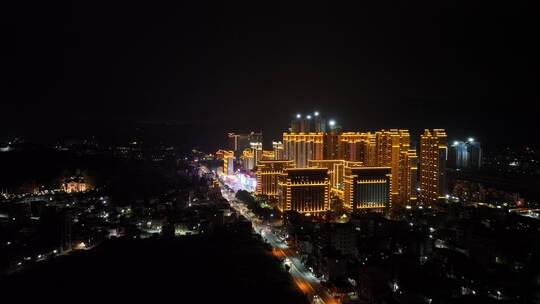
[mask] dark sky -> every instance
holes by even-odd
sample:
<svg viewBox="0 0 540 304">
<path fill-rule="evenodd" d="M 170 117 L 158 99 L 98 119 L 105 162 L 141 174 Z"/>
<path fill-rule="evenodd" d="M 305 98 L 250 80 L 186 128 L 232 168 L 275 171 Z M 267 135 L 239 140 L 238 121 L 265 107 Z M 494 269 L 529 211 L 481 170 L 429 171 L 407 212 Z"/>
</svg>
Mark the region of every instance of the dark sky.
<svg viewBox="0 0 540 304">
<path fill-rule="evenodd" d="M 469 1 L 403 1 L 401 5 L 383 5 L 363 4 L 351 6 L 310 3 L 302 4 L 280 3 L 273 1 L 253 1 L 248 4 L 229 0 L 221 4 L 190 1 L 173 6 L 151 1 L 143 2 L 47 1 L 14 2 L 2 10 L 3 29 L 2 52 L 1 133 L 10 135 L 19 132 L 53 132 L 60 135 L 62 129 L 76 130 L 90 126 L 138 121 L 189 124 L 193 130 L 200 128 L 212 129 L 219 138 L 227 131 L 255 129 L 277 137 L 294 113 L 317 110 L 339 121 L 346 129 L 405 128 L 443 127 L 448 129 L 452 137 L 471 134 L 489 141 L 509 141 L 525 144 L 538 143 L 538 137 L 530 137 L 530 133 L 539 127 L 536 111 L 529 104 L 538 100 L 538 21 L 532 8 L 512 3 L 496 6 L 495 1 L 472 7 Z"/>
</svg>

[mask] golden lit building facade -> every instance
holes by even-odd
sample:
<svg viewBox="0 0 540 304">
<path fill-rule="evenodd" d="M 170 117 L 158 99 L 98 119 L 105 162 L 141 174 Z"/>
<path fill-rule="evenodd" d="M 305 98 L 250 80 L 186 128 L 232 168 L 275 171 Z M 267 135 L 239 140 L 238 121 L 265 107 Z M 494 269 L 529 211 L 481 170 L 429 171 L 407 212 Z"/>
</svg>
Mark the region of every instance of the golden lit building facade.
<svg viewBox="0 0 540 304">
<path fill-rule="evenodd" d="M 358 167 L 363 166 L 363 162 L 351 162 L 343 160 L 312 160 L 308 161 L 308 168 L 326 168 L 327 170 L 330 182 L 330 188 L 332 192 L 339 197 L 343 199 L 343 191 L 344 187 L 343 183 L 344 171 L 345 167 Z"/>
<path fill-rule="evenodd" d="M 275 155 L 273 150 L 263 150 L 262 152 L 262 156 L 261 160 L 273 160 L 275 159 Z"/>
<path fill-rule="evenodd" d="M 81 178 L 75 178 L 77 179 L 72 179 L 64 182 L 62 186 L 63 186 L 63 190 L 68 193 L 72 193 L 83 192 L 87 191 L 89 188 L 87 183 Z"/>
<path fill-rule="evenodd" d="M 277 160 L 284 160 L 285 158 L 284 151 L 284 147 L 283 143 L 279 141 L 277 142 L 273 141 L 275 142 L 272 142 L 272 146 L 274 153 L 274 159 Z"/>
<path fill-rule="evenodd" d="M 256 168 L 256 195 L 267 195 L 271 199 L 277 198 L 278 192 L 278 185 L 279 177 L 284 174 L 284 170 L 295 167 L 293 161 L 283 160 L 261 160 L 258 164 Z"/>
<path fill-rule="evenodd" d="M 286 159 L 294 161 L 296 168 L 306 168 L 309 160 L 319 160 L 323 159 L 323 149 L 324 133 L 320 132 L 316 133 L 313 132 L 309 133 L 284 133 L 283 136 L 284 153 Z"/>
<path fill-rule="evenodd" d="M 374 166 L 375 164 L 376 155 L 375 134 L 368 132 L 345 132 L 339 135 L 337 151 L 338 151 L 338 158 L 349 161 L 359 161 L 363 163 L 367 166 Z"/>
<path fill-rule="evenodd" d="M 242 166 L 244 170 L 249 171 L 253 170 L 255 167 L 255 158 L 253 150 L 250 148 L 246 148 L 242 153 L 242 157 L 241 155 L 240 159 L 242 163 Z"/>
<path fill-rule="evenodd" d="M 415 150 L 410 148 L 410 135 L 408 130 L 391 129 L 374 132 L 345 132 L 333 135 L 325 134 L 324 139 L 324 157 L 338 157 L 334 159 L 325 159 L 320 162 L 308 161 L 308 167 L 326 167 L 329 171 L 333 192 L 342 196 L 339 191 L 343 191 L 343 183 L 338 183 L 336 179 L 342 180 L 343 174 L 335 174 L 334 166 L 346 162 L 350 164 L 342 167 L 341 173 L 344 167 L 354 163 L 354 166 L 379 167 L 391 167 L 390 192 L 390 202 L 404 204 L 416 201 L 416 197 L 418 161 Z"/>
<path fill-rule="evenodd" d="M 280 178 L 278 184 L 278 207 L 282 212 L 287 211 L 294 211 L 305 214 L 315 214 L 328 211 L 330 208 L 330 182 L 326 168 L 296 168 L 292 169 L 286 169 Z"/>
<path fill-rule="evenodd" d="M 324 134 L 323 157 L 326 160 L 338 160 L 342 159 L 339 155 L 339 141 L 341 132 L 338 130 L 330 130 L 330 131 Z"/>
<path fill-rule="evenodd" d="M 251 141 L 250 146 L 254 154 L 255 167 L 256 165 L 257 167 L 257 163 L 261 160 L 263 159 L 263 151 L 262 142 L 252 142 Z"/>
<path fill-rule="evenodd" d="M 345 164 L 345 160 L 308 160 L 308 168 L 326 168 L 329 177 L 330 183 L 330 188 L 333 190 L 342 190 L 343 176 L 343 172 Z"/>
<path fill-rule="evenodd" d="M 343 204 L 345 208 L 351 211 L 366 209 L 370 210 L 377 209 L 383 209 L 390 206 L 391 167 L 345 167 L 344 180 L 344 199 Z"/>
<path fill-rule="evenodd" d="M 445 195 L 447 191 L 446 186 L 446 163 L 448 146 L 447 148 L 447 136 L 444 129 L 437 129 L 429 130 L 427 128 L 421 136 L 420 165 L 420 192 L 419 197 L 421 202 L 428 204 L 434 203 L 445 199 Z"/>
<path fill-rule="evenodd" d="M 395 201 L 399 203 L 415 204 L 418 200 L 417 196 L 418 180 L 418 159 L 417 155 L 416 150 L 410 149 L 406 152 L 401 152 L 400 162 L 399 181 L 400 181 L 399 186 L 398 197 Z"/>
<path fill-rule="evenodd" d="M 408 130 L 389 129 L 391 130 L 383 130 L 375 132 L 376 150 L 376 161 L 375 166 L 380 167 L 391 167 L 391 202 L 404 204 L 410 202 L 412 194 L 410 188 L 413 182 L 411 179 L 416 169 L 414 164 L 416 155 L 410 148 L 410 135 Z"/>
<path fill-rule="evenodd" d="M 245 170 L 257 170 L 257 193 L 275 197 L 281 188 L 278 182 L 279 176 L 286 176 L 282 171 L 290 168 L 275 171 L 265 162 L 259 170 L 258 163 L 276 160 L 290 161 L 295 169 L 326 169 L 330 193 L 348 201 L 349 206 L 372 206 L 379 209 L 381 205 L 412 205 L 422 197 L 424 201 L 431 201 L 435 198 L 440 199 L 446 191 L 444 170 L 446 154 L 446 135 L 443 130 L 432 130 L 422 135 L 421 148 L 426 152 L 418 156 L 415 147 L 412 147 L 409 131 L 404 129 L 389 129 L 371 132 L 343 132 L 333 119 L 329 121 L 327 130 L 325 121 L 315 112 L 307 115 L 297 114 L 288 132 L 283 134 L 283 141 L 272 142 L 272 151 L 263 151 L 259 134 L 246 134 L 250 151 L 245 151 L 240 158 Z M 379 168 L 384 171 L 389 167 L 390 173 L 374 182 L 367 182 L 368 178 L 360 177 L 362 188 L 370 193 L 379 193 L 375 200 L 370 195 L 363 196 L 353 191 L 360 186 L 353 185 L 355 170 L 346 173 L 347 168 L 352 170 L 358 167 L 371 168 L 373 173 L 374 168 Z M 236 148 L 245 142 L 244 137 L 231 134 L 231 141 Z M 389 186 L 388 204 L 385 200 L 380 189 Z M 357 171 L 363 174 L 368 171 Z M 433 150 L 436 145 L 438 150 Z M 286 196 L 285 192 L 279 192 Z"/>
<path fill-rule="evenodd" d="M 223 174 L 229 175 L 234 174 L 234 159 L 235 161 L 234 151 L 230 150 L 220 150 L 216 152 L 216 157 L 221 160 L 223 161 Z"/>
<path fill-rule="evenodd" d="M 391 202 L 400 203 L 407 203 L 415 199 L 412 186 L 416 185 L 417 165 L 416 153 L 410 147 L 410 136 L 408 130 L 391 129 L 374 132 L 345 132 L 340 134 L 338 142 L 338 158 L 350 161 L 360 162 L 367 167 L 391 167 L 391 193 L 390 198 Z"/>
</svg>

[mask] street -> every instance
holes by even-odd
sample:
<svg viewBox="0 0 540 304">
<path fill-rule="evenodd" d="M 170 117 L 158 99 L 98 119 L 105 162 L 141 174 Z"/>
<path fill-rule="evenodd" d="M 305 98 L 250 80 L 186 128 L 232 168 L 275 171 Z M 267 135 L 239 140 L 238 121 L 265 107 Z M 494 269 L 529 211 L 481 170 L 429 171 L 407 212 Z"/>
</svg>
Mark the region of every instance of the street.
<svg viewBox="0 0 540 304">
<path fill-rule="evenodd" d="M 300 290 L 309 296 L 313 303 L 324 303 L 329 304 L 334 303 L 338 303 L 336 299 L 331 296 L 316 277 L 303 265 L 298 256 L 292 249 L 288 248 L 287 244 L 276 235 L 273 226 L 263 222 L 254 216 L 245 205 L 237 201 L 235 197 L 235 193 L 229 191 L 220 183 L 223 197 L 228 200 L 232 208 L 252 222 L 254 230 L 263 237 L 264 240 L 272 246 L 274 255 L 281 258 L 290 268 L 290 273 L 294 281 Z M 241 185 L 237 184 L 235 185 L 226 185 L 232 189 L 242 189 Z M 209 172 L 206 168 L 202 171 Z"/>
</svg>

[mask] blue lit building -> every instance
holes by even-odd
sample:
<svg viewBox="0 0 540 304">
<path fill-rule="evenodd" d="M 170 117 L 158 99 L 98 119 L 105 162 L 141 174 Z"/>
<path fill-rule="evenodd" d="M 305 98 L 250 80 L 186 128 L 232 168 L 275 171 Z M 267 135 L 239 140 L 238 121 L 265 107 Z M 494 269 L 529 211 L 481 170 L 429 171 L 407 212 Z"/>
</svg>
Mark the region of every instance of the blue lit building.
<svg viewBox="0 0 540 304">
<path fill-rule="evenodd" d="M 467 141 L 454 141 L 449 149 L 448 156 L 448 162 L 447 166 L 451 168 L 462 169 L 473 169 L 481 167 L 482 157 L 482 153 L 481 144 L 473 138 L 468 138 Z"/>
</svg>

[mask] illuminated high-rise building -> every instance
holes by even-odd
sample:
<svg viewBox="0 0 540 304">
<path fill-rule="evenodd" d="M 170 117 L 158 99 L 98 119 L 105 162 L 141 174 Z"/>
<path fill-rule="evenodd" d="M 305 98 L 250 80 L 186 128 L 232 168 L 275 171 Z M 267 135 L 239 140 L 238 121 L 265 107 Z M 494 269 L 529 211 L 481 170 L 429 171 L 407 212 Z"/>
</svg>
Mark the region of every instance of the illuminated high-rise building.
<svg viewBox="0 0 540 304">
<path fill-rule="evenodd" d="M 293 161 L 283 160 L 262 160 L 257 164 L 256 173 L 256 177 L 257 181 L 256 186 L 256 195 L 267 195 L 270 200 L 277 199 L 278 189 L 278 183 L 279 177 L 284 174 L 284 170 L 295 167 Z"/>
<path fill-rule="evenodd" d="M 375 166 L 386 166 L 391 167 L 392 163 L 392 159 L 393 153 L 392 149 L 394 142 L 392 141 L 396 138 L 393 135 L 398 132 L 394 130 L 383 130 L 375 132 L 376 144 L 376 161 Z"/>
<path fill-rule="evenodd" d="M 296 211 L 305 214 L 314 214 L 330 210 L 330 183 L 326 168 L 303 168 L 301 169 L 295 168 L 293 169 L 286 169 L 284 173 L 280 178 L 278 184 L 278 198 L 279 196 L 278 208 L 282 211 Z"/>
<path fill-rule="evenodd" d="M 324 134 L 323 139 L 323 153 L 324 161 L 328 161 L 334 159 L 357 163 L 367 167 L 390 167 L 391 171 L 390 190 L 391 188 L 390 201 L 392 202 L 405 204 L 415 200 L 415 196 L 417 169 L 417 160 L 415 151 L 410 148 L 410 136 L 408 130 L 403 130 L 391 129 L 378 131 L 374 133 L 368 132 L 345 132 L 337 134 L 331 134 L 332 130 Z M 331 180 L 334 175 L 332 167 L 325 166 L 321 163 L 311 162 L 310 166 L 328 167 Z M 332 188 L 334 193 L 340 194 L 339 189 L 343 187 L 333 187 Z"/>
<path fill-rule="evenodd" d="M 454 168 L 467 169 L 475 169 L 481 166 L 482 151 L 480 143 L 471 137 L 466 140 L 468 141 L 454 141 L 448 150 L 448 167 Z"/>
<path fill-rule="evenodd" d="M 344 207 L 351 211 L 365 209 L 383 209 L 390 204 L 391 167 L 345 167 L 344 180 Z"/>
<path fill-rule="evenodd" d="M 253 132 L 253 131 L 246 135 L 248 135 L 248 139 L 249 143 L 258 142 L 262 142 L 263 140 L 263 136 L 262 132 Z"/>
<path fill-rule="evenodd" d="M 461 141 L 455 141 L 449 146 L 448 155 L 448 167 L 453 168 L 466 168 L 469 161 L 469 154 L 467 150 L 467 146 L 465 142 Z"/>
<path fill-rule="evenodd" d="M 307 127 L 305 121 L 306 123 L 306 119 L 301 115 L 303 114 L 296 114 L 295 120 L 294 118 L 291 122 L 291 124 L 289 130 L 289 132 L 294 133 L 305 133 L 308 128 Z"/>
<path fill-rule="evenodd" d="M 234 152 L 237 157 L 247 148 L 249 147 L 249 144 L 248 135 L 246 134 L 228 133 L 228 148 Z"/>
<path fill-rule="evenodd" d="M 273 149 L 274 153 L 274 159 L 277 160 L 283 160 L 285 159 L 284 150 L 284 146 L 282 142 L 280 141 L 278 142 L 272 142 Z"/>
<path fill-rule="evenodd" d="M 225 174 L 230 175 L 234 174 L 234 158 L 235 160 L 234 154 L 232 151 L 228 151 L 231 153 L 227 153 L 224 158 L 224 162 L 223 171 Z"/>
<path fill-rule="evenodd" d="M 254 149 L 248 148 L 244 150 L 241 157 L 240 157 L 242 164 L 242 166 L 244 170 L 249 171 L 253 170 L 255 167 L 255 156 L 253 150 Z"/>
<path fill-rule="evenodd" d="M 326 120 L 323 118 L 321 116 L 318 111 L 315 111 L 313 114 L 312 118 L 313 122 L 313 132 L 326 132 L 327 128 L 326 127 Z"/>
<path fill-rule="evenodd" d="M 223 174 L 229 175 L 234 174 L 234 159 L 235 161 L 234 151 L 230 150 L 220 150 L 216 152 L 216 157 L 221 160 L 223 161 Z"/>
<path fill-rule="evenodd" d="M 475 140 L 474 138 L 470 137 L 467 141 L 467 149 L 469 156 L 469 163 L 465 166 L 476 169 L 481 167 L 482 165 L 482 150 L 480 142 Z"/>
<path fill-rule="evenodd" d="M 325 133 L 324 132 L 323 149 L 323 158 L 326 160 L 336 160 L 341 159 L 339 156 L 339 142 L 341 131 L 338 129 L 332 129 Z"/>
<path fill-rule="evenodd" d="M 251 141 L 250 146 L 253 151 L 255 160 L 255 167 L 259 161 L 263 159 L 263 151 L 262 142 L 252 142 Z"/>
<path fill-rule="evenodd" d="M 446 186 L 446 175 L 447 143 L 447 136 L 444 129 L 437 129 L 429 130 L 427 128 L 421 136 L 420 165 L 420 191 L 419 198 L 423 203 L 428 204 L 443 200 L 444 200 L 447 191 Z"/>
<path fill-rule="evenodd" d="M 290 133 L 308 133 L 312 132 L 319 133 L 326 131 L 326 120 L 322 118 L 318 111 L 307 114 L 296 114 L 295 118 L 291 122 Z"/>
<path fill-rule="evenodd" d="M 391 183 L 391 202 L 404 204 L 410 202 L 412 194 L 410 188 L 414 181 L 410 179 L 415 175 L 410 171 L 415 171 L 417 167 L 415 164 L 416 155 L 410 148 L 410 136 L 408 130 L 403 130 L 392 129 L 388 130 L 382 130 L 375 133 L 376 143 L 376 167 L 391 167 L 391 172 L 392 176 Z"/>
<path fill-rule="evenodd" d="M 273 150 L 263 150 L 262 152 L 262 156 L 261 160 L 273 160 L 275 159 L 275 155 Z"/>
<path fill-rule="evenodd" d="M 338 141 L 338 158 L 350 161 L 361 161 L 367 166 L 372 166 L 376 165 L 376 147 L 375 134 L 370 133 L 352 132 L 346 132 L 341 134 L 340 135 Z"/>
<path fill-rule="evenodd" d="M 329 177 L 330 183 L 330 187 L 332 191 L 336 191 L 343 190 L 342 186 L 343 180 L 343 172 L 345 164 L 345 160 L 335 160 L 308 160 L 308 168 L 326 168 Z"/>
<path fill-rule="evenodd" d="M 391 168 L 388 181 L 389 193 L 388 199 L 390 203 L 403 204 L 413 203 L 421 197 L 423 201 L 432 201 L 435 196 L 438 200 L 446 193 L 444 165 L 435 161 L 434 144 L 427 141 L 438 142 L 440 157 L 446 158 L 446 136 L 443 130 L 427 130 L 422 137 L 420 160 L 411 144 L 408 130 L 392 129 L 373 132 L 342 132 L 333 119 L 327 122 L 316 112 L 308 114 L 298 114 L 291 123 L 290 132 L 283 133 L 283 142 L 272 142 L 272 151 L 264 151 L 262 147 L 262 133 L 229 134 L 229 141 L 234 152 L 246 145 L 240 158 L 245 170 L 255 170 L 260 161 L 283 160 L 291 161 L 296 169 L 310 168 L 315 169 L 326 169 L 331 192 L 341 197 L 350 196 L 345 189 L 345 180 L 350 180 L 356 174 L 350 173 L 347 178 L 346 168 L 353 169 L 357 167 L 372 168 Z M 474 153 L 474 164 L 480 163 L 480 147 L 472 139 L 466 143 L 471 152 L 464 148 L 455 153 L 457 166 L 461 166 L 465 163 L 469 164 Z M 224 166 L 226 172 L 233 172 L 232 166 Z M 269 190 L 270 195 L 274 197 L 277 190 Z M 277 189 L 276 179 L 273 181 L 274 188 L 268 189 Z M 267 192 L 261 184 L 260 192 Z M 418 174 L 422 182 L 418 186 Z M 437 171 L 436 179 L 432 174 Z"/>
<path fill-rule="evenodd" d="M 327 170 L 330 181 L 330 187 L 332 192 L 339 197 L 343 198 L 343 185 L 344 167 L 359 167 L 364 165 L 360 162 L 350 162 L 343 160 L 308 160 L 308 168 L 326 168 Z"/>
<path fill-rule="evenodd" d="M 319 160 L 323 159 L 323 147 L 324 133 L 284 133 L 283 136 L 284 150 L 285 158 L 289 160 L 293 160 L 297 168 L 305 168 L 307 165 L 309 160 Z"/>
<path fill-rule="evenodd" d="M 262 142 L 262 132 L 251 132 L 243 134 L 237 133 L 228 133 L 228 140 L 229 150 L 234 151 L 236 157 L 239 157 L 245 149 L 250 147 L 250 143 L 255 142 Z"/>
<path fill-rule="evenodd" d="M 402 151 L 400 159 L 399 172 L 399 185 L 398 196 L 396 200 L 397 203 L 406 203 L 415 204 L 417 201 L 418 175 L 418 159 L 417 155 L 416 150 L 412 149 L 407 150 L 409 151 Z"/>
</svg>

